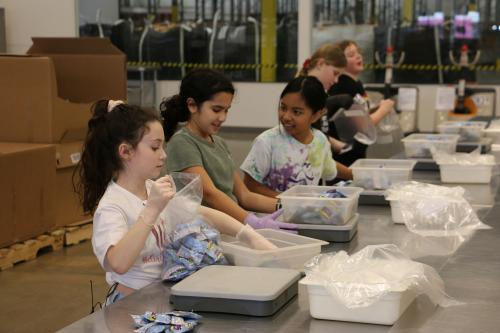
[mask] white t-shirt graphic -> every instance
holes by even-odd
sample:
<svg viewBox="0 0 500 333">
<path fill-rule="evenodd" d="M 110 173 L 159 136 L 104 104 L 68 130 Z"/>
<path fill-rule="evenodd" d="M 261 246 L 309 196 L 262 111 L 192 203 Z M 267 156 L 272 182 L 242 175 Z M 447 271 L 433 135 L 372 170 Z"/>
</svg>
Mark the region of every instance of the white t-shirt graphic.
<svg viewBox="0 0 500 333">
<path fill-rule="evenodd" d="M 152 282 L 160 279 L 163 263 L 163 250 L 165 243 L 169 240 L 164 223 L 157 223 L 153 228 L 145 243 L 144 247 L 134 264 L 126 273 L 121 275 L 114 272 L 104 258 L 110 246 L 116 245 L 132 225 L 136 223 L 138 218 L 146 203 L 138 197 L 112 181 L 108 186 L 105 193 L 101 199 L 93 217 L 93 228 L 92 243 L 94 252 L 99 262 L 106 272 L 106 280 L 110 285 L 117 282 L 133 289 L 139 289 L 144 287 Z M 148 193 L 153 181 L 147 181 L 146 185 Z"/>
</svg>

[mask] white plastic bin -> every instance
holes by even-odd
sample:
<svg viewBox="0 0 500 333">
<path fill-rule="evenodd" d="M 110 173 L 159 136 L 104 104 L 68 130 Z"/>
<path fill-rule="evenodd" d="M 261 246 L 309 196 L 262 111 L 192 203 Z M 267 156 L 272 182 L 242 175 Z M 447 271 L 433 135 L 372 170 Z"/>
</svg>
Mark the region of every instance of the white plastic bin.
<svg viewBox="0 0 500 333">
<path fill-rule="evenodd" d="M 268 229 L 260 229 L 256 231 L 277 246 L 279 249 L 269 250 L 255 250 L 240 242 L 233 237 L 225 235 L 221 235 L 221 241 L 220 245 L 229 263 L 238 266 L 265 267 L 286 268 L 302 270 L 305 262 L 321 252 L 321 246 L 330 243 L 324 241 L 298 235 L 283 231 Z"/>
<path fill-rule="evenodd" d="M 494 165 L 475 165 L 467 166 L 469 165 L 447 164 L 439 164 L 440 172 L 441 182 L 446 183 L 489 183 L 491 180 L 492 172 Z"/>
<path fill-rule="evenodd" d="M 314 186 L 306 185 L 297 185 L 278 195 L 284 210 L 283 215 L 283 220 L 288 222 L 297 223 L 320 224 L 343 225 L 349 221 L 354 216 L 357 211 L 359 196 L 364 189 L 357 187 Z M 321 197 L 323 193 L 330 190 L 337 190 L 348 196 L 345 198 L 333 198 Z"/>
<path fill-rule="evenodd" d="M 491 127 L 484 129 L 483 132 L 486 137 L 492 138 L 494 144 L 500 144 L 500 127 Z"/>
<path fill-rule="evenodd" d="M 388 325 L 393 325 L 407 308 L 412 303 L 416 296 L 414 292 L 410 290 L 398 292 L 391 292 L 384 296 L 378 301 L 368 307 L 352 308 L 348 308 L 330 294 L 326 288 L 319 284 L 312 282 L 305 282 L 304 278 L 299 283 L 307 286 L 309 301 L 310 313 L 313 318 L 320 319 L 344 321 L 364 323 Z"/>
<path fill-rule="evenodd" d="M 438 132 L 445 134 L 456 134 L 460 135 L 459 141 L 476 142 L 480 140 L 483 135 L 483 128 L 484 130 L 488 122 L 482 121 L 445 121 L 438 126 Z"/>
<path fill-rule="evenodd" d="M 456 150 L 457 143 L 460 135 L 452 134 L 412 134 L 402 140 L 403 144 L 404 144 L 406 157 L 411 158 L 432 158 L 431 151 L 430 152 L 431 147 L 435 147 L 437 150 L 449 153 L 454 153 Z"/>
<path fill-rule="evenodd" d="M 495 156 L 496 163 L 499 164 L 500 164 L 500 144 L 492 144 L 491 147 L 491 154 Z"/>
<path fill-rule="evenodd" d="M 353 180 L 355 185 L 367 189 L 388 189 L 391 185 L 399 182 L 411 180 L 412 176 L 412 171 L 417 161 L 411 160 L 383 159 L 358 159 L 351 167 L 353 174 Z"/>
<path fill-rule="evenodd" d="M 398 200 L 389 200 L 391 209 L 391 216 L 394 223 L 399 224 L 404 224 L 404 220 L 403 215 L 401 210 L 400 201 Z"/>
</svg>

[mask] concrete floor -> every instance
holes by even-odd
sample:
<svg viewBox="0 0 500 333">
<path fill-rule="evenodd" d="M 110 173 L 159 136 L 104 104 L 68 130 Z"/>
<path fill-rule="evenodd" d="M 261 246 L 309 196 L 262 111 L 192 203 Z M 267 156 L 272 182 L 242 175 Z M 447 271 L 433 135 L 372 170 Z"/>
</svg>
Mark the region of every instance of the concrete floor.
<svg viewBox="0 0 500 333">
<path fill-rule="evenodd" d="M 13 268 L 0 272 L 0 332 L 18 333 L 25 332 L 53 332 L 89 314 L 91 306 L 90 280 L 93 280 L 94 298 L 95 302 L 103 300 L 108 288 L 104 278 L 104 273 L 92 251 L 90 240 L 58 251 L 40 254 L 35 260 L 17 264 Z"/>
</svg>

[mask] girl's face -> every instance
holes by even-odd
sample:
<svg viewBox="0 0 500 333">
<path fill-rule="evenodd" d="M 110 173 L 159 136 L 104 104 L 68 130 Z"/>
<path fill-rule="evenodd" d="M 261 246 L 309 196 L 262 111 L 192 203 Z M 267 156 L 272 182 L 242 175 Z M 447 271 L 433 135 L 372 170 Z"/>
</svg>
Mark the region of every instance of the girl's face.
<svg viewBox="0 0 500 333">
<path fill-rule="evenodd" d="M 303 98 L 299 92 L 285 94 L 280 101 L 279 111 L 278 113 L 280 122 L 287 133 L 296 139 L 301 142 L 311 134 L 311 125 L 321 117 L 321 112 L 313 113 L 312 109 L 307 106 Z"/>
<path fill-rule="evenodd" d="M 221 92 L 214 95 L 211 100 L 204 101 L 199 107 L 192 99 L 188 102 L 188 107 L 191 113 L 191 117 L 188 123 L 190 125 L 190 129 L 194 131 L 203 138 L 207 138 L 212 135 L 216 134 L 220 129 L 223 123 L 226 121 L 227 115 L 233 99 L 233 95 L 226 92 Z"/>
<path fill-rule="evenodd" d="M 333 84 L 337 83 L 339 77 L 342 72 L 342 69 L 338 68 L 323 61 L 318 62 L 317 71 L 315 75 L 318 79 L 323 85 L 326 92 L 331 88 Z"/>
<path fill-rule="evenodd" d="M 129 148 L 130 152 L 124 157 L 124 163 L 127 173 L 133 174 L 144 180 L 148 179 L 157 178 L 160 174 L 166 158 L 166 154 L 163 148 L 164 140 L 164 134 L 162 125 L 157 121 L 147 123 L 148 131 L 147 129 L 141 140 L 135 148 Z"/>
<path fill-rule="evenodd" d="M 363 58 L 357 46 L 353 44 L 351 44 L 345 49 L 344 53 L 347 61 L 346 72 L 353 75 L 357 75 L 361 73 L 363 70 Z"/>
</svg>

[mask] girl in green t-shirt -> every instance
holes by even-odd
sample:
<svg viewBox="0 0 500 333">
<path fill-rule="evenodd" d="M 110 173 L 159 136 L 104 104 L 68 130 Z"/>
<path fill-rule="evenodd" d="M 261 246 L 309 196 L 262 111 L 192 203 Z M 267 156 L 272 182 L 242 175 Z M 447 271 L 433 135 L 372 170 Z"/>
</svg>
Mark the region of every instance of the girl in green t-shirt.
<svg viewBox="0 0 500 333">
<path fill-rule="evenodd" d="M 254 228 L 297 229 L 297 225 L 275 221 L 281 213 L 281 209 L 275 212 L 278 205 L 277 199 L 264 196 L 250 191 L 244 183 L 232 159 L 228 148 L 224 140 L 216 135 L 225 121 L 234 96 L 235 90 L 230 80 L 220 73 L 209 69 L 200 69 L 189 72 L 182 80 L 179 93 L 163 101 L 160 105 L 160 109 L 164 122 L 165 137 L 167 141 L 167 168 L 169 172 L 180 171 L 200 174 L 203 185 L 203 203 L 208 206 L 221 211 Z M 273 214 L 258 217 L 248 211 L 254 211 Z M 176 132 L 179 122 L 186 122 L 185 126 Z"/>
</svg>

